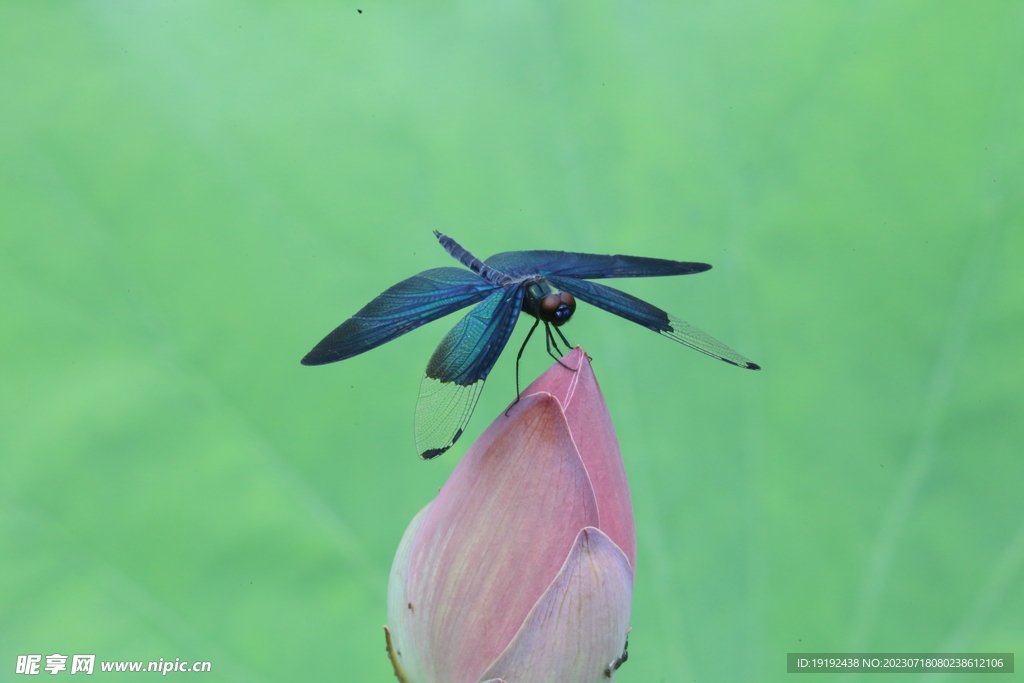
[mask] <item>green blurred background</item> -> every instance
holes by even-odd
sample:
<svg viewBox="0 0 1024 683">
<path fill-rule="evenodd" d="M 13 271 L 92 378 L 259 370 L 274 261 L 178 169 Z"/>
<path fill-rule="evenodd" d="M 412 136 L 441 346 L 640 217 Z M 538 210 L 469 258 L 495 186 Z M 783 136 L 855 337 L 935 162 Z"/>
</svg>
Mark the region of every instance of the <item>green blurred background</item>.
<svg viewBox="0 0 1024 683">
<path fill-rule="evenodd" d="M 617 679 L 624 682 L 783 680 L 787 651 L 1024 652 L 1024 360 L 1024 87 L 1024 4 L 1017 2 L 386 2 L 4 2 L 0 18 L 0 680 L 12 678 L 17 654 L 94 653 L 99 660 L 209 659 L 208 681 L 393 680 L 383 647 L 386 587 L 391 559 L 406 524 L 436 491 L 469 443 L 514 396 L 514 351 L 499 360 L 461 447 L 433 463 L 415 458 L 412 410 L 426 360 L 456 316 L 341 364 L 306 369 L 298 361 L 322 336 L 388 286 L 423 269 L 454 264 L 430 233 L 442 229 L 481 257 L 510 249 L 562 249 L 707 261 L 716 269 L 696 277 L 621 282 L 622 286 L 715 335 L 765 368 L 741 372 L 583 304 L 565 332 L 591 354 L 617 428 L 634 495 L 639 555 L 629 660 Z M 524 357 L 524 383 L 551 362 L 535 343 Z"/>
</svg>

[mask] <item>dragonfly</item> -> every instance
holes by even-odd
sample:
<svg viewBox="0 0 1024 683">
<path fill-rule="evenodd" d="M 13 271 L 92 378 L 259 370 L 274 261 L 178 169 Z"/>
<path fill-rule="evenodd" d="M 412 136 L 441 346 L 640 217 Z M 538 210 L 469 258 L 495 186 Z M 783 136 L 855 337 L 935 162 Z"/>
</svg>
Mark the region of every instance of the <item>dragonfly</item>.
<svg viewBox="0 0 1024 683">
<path fill-rule="evenodd" d="M 517 355 L 517 398 L 518 393 L 518 365 L 525 346 L 540 322 L 544 324 L 547 352 L 558 348 L 550 327 L 571 348 L 560 328 L 574 316 L 577 298 L 714 358 L 745 369 L 757 370 L 761 367 L 699 329 L 630 294 L 589 280 L 613 278 L 673 276 L 709 271 L 710 264 L 621 255 L 607 255 L 545 250 L 501 252 L 481 261 L 452 238 L 433 231 L 443 248 L 466 268 L 444 267 L 429 269 L 392 286 L 323 338 L 301 361 L 302 365 L 315 366 L 344 360 L 373 349 L 430 322 L 471 305 L 476 304 L 443 338 L 428 362 L 417 399 L 414 430 L 417 451 L 422 459 L 433 459 L 450 449 L 464 433 L 488 376 L 505 347 L 522 312 L 536 319 Z"/>
</svg>

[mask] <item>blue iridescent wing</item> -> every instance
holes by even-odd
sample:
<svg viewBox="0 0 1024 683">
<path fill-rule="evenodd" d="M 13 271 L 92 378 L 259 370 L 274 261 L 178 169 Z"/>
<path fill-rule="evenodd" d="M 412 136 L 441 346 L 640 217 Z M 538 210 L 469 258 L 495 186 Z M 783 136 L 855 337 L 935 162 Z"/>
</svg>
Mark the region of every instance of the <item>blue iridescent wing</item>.
<svg viewBox="0 0 1024 683">
<path fill-rule="evenodd" d="M 636 323 L 703 353 L 743 368 L 759 370 L 759 366 L 716 339 L 693 326 L 644 301 L 619 290 L 601 284 L 557 276 L 546 276 L 547 281 L 561 290 L 569 292 L 583 301 Z"/>
<path fill-rule="evenodd" d="M 347 359 L 392 340 L 422 325 L 484 299 L 498 288 L 472 272 L 454 267 L 443 267 L 425 271 L 396 284 L 381 294 L 319 342 L 301 361 L 303 365 L 318 365 Z"/>
<path fill-rule="evenodd" d="M 516 285 L 500 289 L 470 311 L 442 340 L 429 361 L 422 383 L 416 408 L 415 429 L 416 446 L 421 457 L 426 459 L 434 458 L 448 450 L 461 436 L 474 410 L 487 377 L 505 346 L 519 317 L 524 293 L 522 286 Z"/>
<path fill-rule="evenodd" d="M 669 276 L 704 272 L 712 267 L 708 264 L 692 262 L 682 262 L 664 259 L 619 255 L 602 255 L 571 252 L 535 250 L 498 253 L 485 260 L 485 265 L 515 278 L 533 275 L 556 275 L 584 279 Z"/>
</svg>

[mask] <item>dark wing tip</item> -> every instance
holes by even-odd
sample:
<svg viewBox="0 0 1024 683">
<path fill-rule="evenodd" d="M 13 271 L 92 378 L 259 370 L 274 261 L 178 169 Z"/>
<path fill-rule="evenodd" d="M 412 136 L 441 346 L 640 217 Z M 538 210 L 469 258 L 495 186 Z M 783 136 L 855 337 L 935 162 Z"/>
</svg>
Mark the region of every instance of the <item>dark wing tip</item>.
<svg viewBox="0 0 1024 683">
<path fill-rule="evenodd" d="M 446 446 L 442 448 L 437 448 L 429 449 L 420 454 L 420 458 L 426 460 L 430 460 L 439 456 L 449 450 L 450 446 Z"/>
<path fill-rule="evenodd" d="M 760 370 L 761 366 L 755 363 L 749 361 L 741 362 L 734 361 L 726 358 L 719 358 L 725 362 L 741 368 L 753 370 Z"/>
<path fill-rule="evenodd" d="M 463 428 L 459 428 L 448 444 L 442 447 L 428 449 L 420 454 L 420 459 L 429 460 L 435 458 L 446 452 L 457 442 L 464 432 Z"/>
<path fill-rule="evenodd" d="M 304 366 L 316 366 L 326 364 L 336 360 L 331 354 L 327 354 L 314 348 L 301 359 L 300 363 Z"/>
</svg>

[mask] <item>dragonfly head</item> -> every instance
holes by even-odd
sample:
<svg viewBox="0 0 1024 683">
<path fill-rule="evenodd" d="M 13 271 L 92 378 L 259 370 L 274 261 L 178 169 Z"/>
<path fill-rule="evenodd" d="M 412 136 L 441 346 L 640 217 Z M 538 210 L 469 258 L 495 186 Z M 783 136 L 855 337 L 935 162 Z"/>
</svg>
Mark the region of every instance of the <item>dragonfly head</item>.
<svg viewBox="0 0 1024 683">
<path fill-rule="evenodd" d="M 545 322 L 549 322 L 559 327 L 569 321 L 575 310 L 576 306 L 576 301 L 572 294 L 565 292 L 547 294 L 541 301 L 538 307 L 538 318 Z"/>
</svg>

